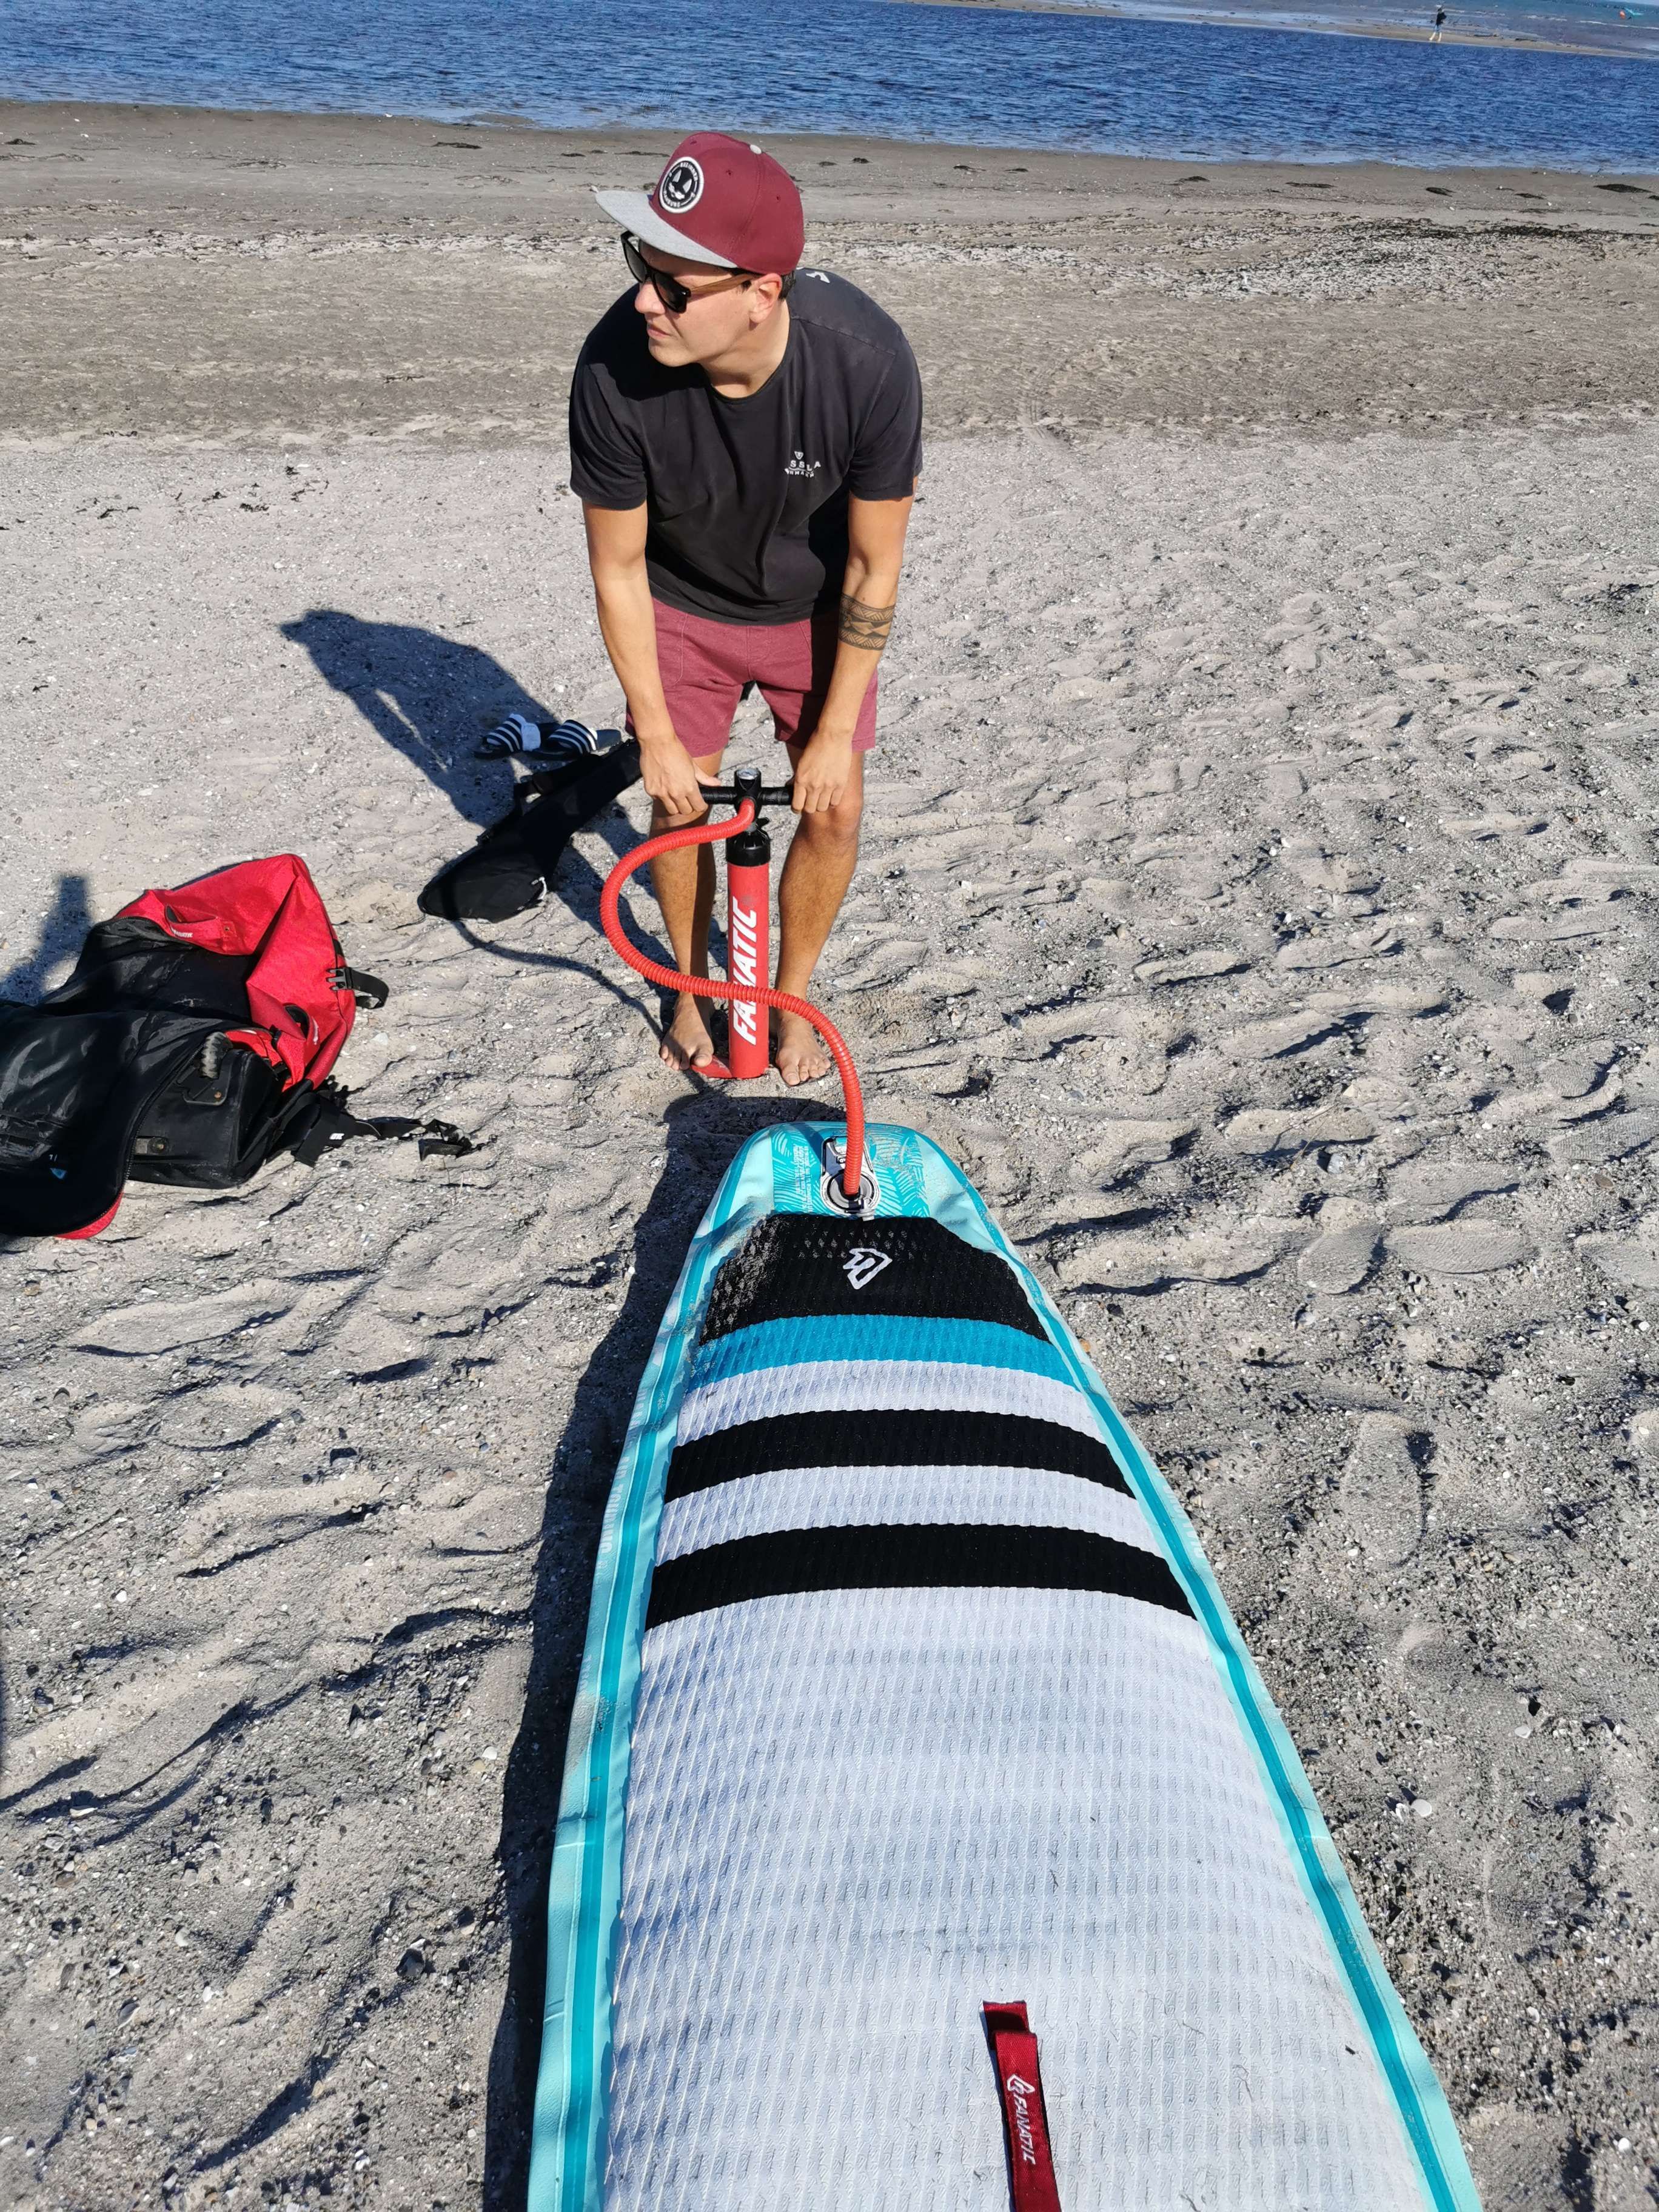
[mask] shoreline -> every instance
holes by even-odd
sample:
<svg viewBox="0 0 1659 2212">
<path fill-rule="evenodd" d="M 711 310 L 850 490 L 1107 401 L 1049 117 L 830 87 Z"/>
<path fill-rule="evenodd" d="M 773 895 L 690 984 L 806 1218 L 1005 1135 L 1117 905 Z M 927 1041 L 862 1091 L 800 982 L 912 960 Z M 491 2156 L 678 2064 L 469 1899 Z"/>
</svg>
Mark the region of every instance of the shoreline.
<svg viewBox="0 0 1659 2212">
<path fill-rule="evenodd" d="M 1006 12 L 1063 15 L 1121 21 L 1201 24 L 1221 28 L 1372 40 L 1425 45 L 1431 42 L 1431 27 L 1377 21 L 1285 21 L 1266 9 L 1254 9 L 1243 0 L 1230 7 L 1128 7 L 1110 4 L 1091 5 L 1085 0 L 894 0 L 894 3 Z M 1620 34 L 1610 30 L 1607 40 L 1537 38 L 1495 31 L 1455 29 L 1449 25 L 1437 43 L 1447 46 L 1553 54 L 1606 60 L 1659 61 L 1659 23 L 1656 23 L 1651 44 L 1645 47 L 1619 44 Z"/>
<path fill-rule="evenodd" d="M 235 129 L 390 139 L 399 152 L 447 143 L 452 149 L 665 158 L 678 135 L 664 125 L 544 125 L 514 115 L 469 113 L 459 117 L 356 110 L 205 106 L 164 102 L 0 97 L 0 226 L 13 201 L 10 164 L 22 164 L 16 148 L 76 162 L 113 152 L 123 157 L 152 154 L 161 137 L 189 133 L 190 145 L 200 144 L 205 158 L 228 148 L 210 145 Z M 1659 192 L 1659 170 L 1574 169 L 1532 164 L 1386 161 L 1365 155 L 1314 155 L 1306 156 L 1121 153 L 1081 147 L 1018 142 L 895 138 L 853 132 L 759 131 L 785 164 L 833 166 L 826 149 L 866 164 L 878 154 L 912 177 L 930 162 L 951 155 L 1007 155 L 1040 164 L 1014 173 L 1057 175 L 1061 171 L 1121 188 L 1139 180 L 1157 188 L 1199 161 L 1209 179 L 1270 189 L 1281 179 L 1313 169 L 1363 191 L 1386 194 L 1389 181 L 1451 180 L 1474 191 L 1589 183 L 1602 190 Z M 893 3 L 1132 17 L 1071 0 L 894 0 Z M 405 135 L 434 130 L 468 131 L 489 134 L 477 149 L 456 149 L 456 142 L 422 142 Z M 20 135 L 24 123 L 57 130 L 66 143 L 46 148 Z M 269 153 L 251 156 L 242 166 L 270 165 Z M 320 143 L 305 149 L 314 158 L 332 149 Z M 807 173 L 799 179 L 807 189 L 823 184 Z"/>
</svg>

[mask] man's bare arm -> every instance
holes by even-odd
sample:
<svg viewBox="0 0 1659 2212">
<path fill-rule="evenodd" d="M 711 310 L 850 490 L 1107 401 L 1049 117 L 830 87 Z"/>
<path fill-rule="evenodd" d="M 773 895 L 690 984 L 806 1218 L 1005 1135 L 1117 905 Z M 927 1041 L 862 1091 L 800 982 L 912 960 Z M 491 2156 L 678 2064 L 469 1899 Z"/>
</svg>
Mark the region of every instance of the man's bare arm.
<svg viewBox="0 0 1659 2212">
<path fill-rule="evenodd" d="M 840 643 L 860 651 L 881 654 L 889 641 L 896 606 L 874 605 L 844 592 L 840 604 L 838 637 Z"/>
<path fill-rule="evenodd" d="M 818 726 L 803 754 L 796 775 L 794 805 L 798 811 L 825 811 L 840 801 L 850 769 L 852 738 L 868 687 L 890 632 L 913 498 L 872 501 L 854 497 L 848 500 L 848 556 L 842 586 L 836 654 Z"/>
<path fill-rule="evenodd" d="M 687 817 L 702 811 L 701 787 L 689 755 L 677 736 L 665 696 L 657 656 L 655 620 L 645 559 L 647 514 L 645 504 L 629 511 L 608 509 L 583 503 L 588 554 L 601 631 L 617 678 L 622 684 L 641 750 L 641 779 L 649 794 L 671 815 Z"/>
</svg>

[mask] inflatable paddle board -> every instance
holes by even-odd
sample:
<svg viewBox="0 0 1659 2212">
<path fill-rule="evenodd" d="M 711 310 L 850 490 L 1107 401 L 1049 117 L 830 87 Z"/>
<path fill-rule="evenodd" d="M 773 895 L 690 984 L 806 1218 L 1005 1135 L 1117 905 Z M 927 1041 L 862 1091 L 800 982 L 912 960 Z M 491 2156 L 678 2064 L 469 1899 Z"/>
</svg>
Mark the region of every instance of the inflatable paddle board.
<svg viewBox="0 0 1659 2212">
<path fill-rule="evenodd" d="M 765 1130 L 738 1155 L 697 1232 L 643 1378 L 605 1515 L 552 1862 L 546 2007 L 528 2200 L 537 2212 L 1479 2212 L 1445 2100 L 1382 1966 L 1297 1759 L 1184 1516 L 1044 1293 L 946 1156 L 912 1131 L 872 1128 L 874 1211 L 852 1219 L 829 1201 L 823 1124 Z"/>
</svg>

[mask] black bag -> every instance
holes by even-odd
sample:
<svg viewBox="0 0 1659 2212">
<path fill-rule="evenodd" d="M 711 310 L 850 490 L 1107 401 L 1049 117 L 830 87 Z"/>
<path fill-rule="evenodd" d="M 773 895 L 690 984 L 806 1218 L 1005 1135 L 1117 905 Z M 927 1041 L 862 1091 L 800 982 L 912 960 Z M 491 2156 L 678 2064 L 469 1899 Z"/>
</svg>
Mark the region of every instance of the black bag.
<svg viewBox="0 0 1659 2212">
<path fill-rule="evenodd" d="M 150 1099 L 134 1133 L 128 1181 L 224 1189 L 245 1182 L 308 1124 L 317 1109 L 318 1093 L 304 1083 L 285 1091 L 283 1079 L 270 1063 L 252 1052 L 229 1045 L 222 1030 L 204 1035 L 184 1066 Z"/>
<path fill-rule="evenodd" d="M 418 904 L 424 914 L 459 921 L 501 921 L 533 907 L 546 896 L 556 863 L 572 836 L 640 778 L 638 744 L 631 738 L 605 752 L 523 778 L 515 786 L 513 811 L 482 833 L 474 847 L 440 871 L 419 893 Z"/>
<path fill-rule="evenodd" d="M 315 887 L 298 856 L 279 855 L 238 864 L 166 891 L 151 890 L 89 931 L 70 979 L 37 1004 L 0 1000 L 0 1234 L 81 1237 L 96 1234 L 112 1218 L 128 1180 L 222 1189 L 246 1182 L 274 1155 L 290 1149 L 309 1162 L 350 1138 L 418 1138 L 421 1154 L 455 1156 L 473 1147 L 447 1123 L 358 1120 L 329 1074 L 361 1005 L 384 1005 L 386 986 L 348 967 Z"/>
</svg>

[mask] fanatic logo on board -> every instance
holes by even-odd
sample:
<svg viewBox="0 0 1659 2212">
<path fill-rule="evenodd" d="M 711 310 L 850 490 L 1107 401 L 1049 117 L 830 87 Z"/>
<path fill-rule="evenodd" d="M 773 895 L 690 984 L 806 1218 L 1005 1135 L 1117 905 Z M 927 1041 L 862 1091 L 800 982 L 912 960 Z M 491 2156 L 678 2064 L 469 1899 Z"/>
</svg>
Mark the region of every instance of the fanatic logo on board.
<svg viewBox="0 0 1659 2212">
<path fill-rule="evenodd" d="M 890 1255 L 869 1248 L 854 1248 L 843 1263 L 843 1269 L 853 1289 L 862 1290 L 891 1263 Z"/>
<path fill-rule="evenodd" d="M 800 449 L 796 449 L 792 460 L 787 464 L 784 473 L 789 477 L 810 477 L 817 474 L 822 465 L 820 460 L 807 461 Z"/>
</svg>

